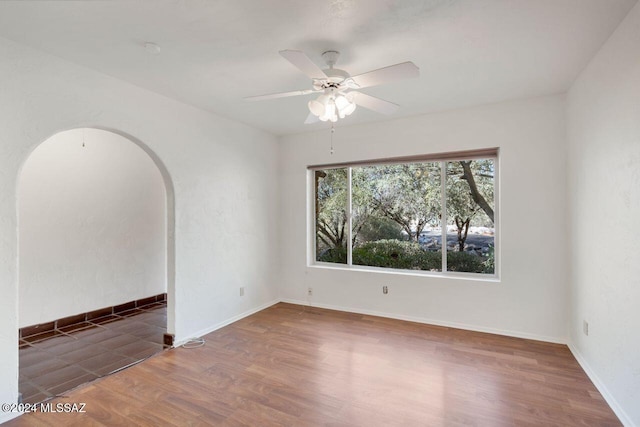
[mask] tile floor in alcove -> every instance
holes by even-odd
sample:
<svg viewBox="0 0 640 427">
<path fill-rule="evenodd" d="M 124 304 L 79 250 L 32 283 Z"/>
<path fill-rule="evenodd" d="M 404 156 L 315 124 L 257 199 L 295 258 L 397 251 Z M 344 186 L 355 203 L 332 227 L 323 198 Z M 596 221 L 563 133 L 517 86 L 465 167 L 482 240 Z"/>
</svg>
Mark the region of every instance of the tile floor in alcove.
<svg viewBox="0 0 640 427">
<path fill-rule="evenodd" d="M 166 302 L 156 302 L 149 305 L 85 322 L 48 333 L 23 338 L 19 343 L 19 389 L 25 403 L 37 403 L 54 396 L 61 395 L 79 385 L 109 374 L 161 351 L 163 347 L 163 336 L 166 331 Z"/>
</svg>

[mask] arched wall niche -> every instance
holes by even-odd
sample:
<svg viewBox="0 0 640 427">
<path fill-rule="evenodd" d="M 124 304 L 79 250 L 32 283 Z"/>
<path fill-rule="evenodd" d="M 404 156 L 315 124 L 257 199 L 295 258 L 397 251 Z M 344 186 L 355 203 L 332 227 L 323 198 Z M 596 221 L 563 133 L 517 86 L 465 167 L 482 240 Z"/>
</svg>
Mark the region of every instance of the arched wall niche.
<svg viewBox="0 0 640 427">
<path fill-rule="evenodd" d="M 18 322 L 21 327 L 81 312 L 117 304 L 118 287 L 127 288 L 121 298 L 125 300 L 142 298 L 145 292 L 167 291 L 167 331 L 175 333 L 175 217 L 173 184 L 167 169 L 155 152 L 137 138 L 117 130 L 93 126 L 61 130 L 33 148 L 22 164 L 18 175 L 17 190 L 18 246 Z M 162 199 L 161 217 L 152 211 L 150 217 L 126 218 L 127 215 L 145 214 L 145 201 L 157 207 L 160 195 Z M 87 295 L 82 295 L 82 284 L 77 281 L 82 281 L 86 287 L 97 286 L 91 298 L 101 294 L 106 298 L 102 301 L 91 302 Z M 158 280 L 158 272 L 149 273 L 162 263 L 161 284 L 143 283 L 139 290 L 129 289 L 138 280 L 144 282 Z M 34 269 L 32 256 L 44 254 L 50 259 Z M 158 225 L 162 228 L 162 254 L 158 253 Z M 41 248 L 33 243 L 41 232 L 46 238 Z M 60 172 L 58 181 L 46 181 L 47 174 Z M 35 217 L 25 216 L 25 209 L 38 207 Z M 66 236 L 64 230 L 73 230 L 76 226 L 80 236 Z M 85 194 L 86 200 L 74 200 L 74 191 Z M 47 308 L 46 304 L 60 305 L 62 299 L 67 307 Z M 147 187 L 152 194 L 144 193 L 145 184 L 154 184 L 156 188 Z M 135 265 L 146 261 L 153 263 L 155 267 Z M 88 244 L 93 236 L 98 240 L 94 245 Z M 78 211 L 69 206 L 78 201 Z M 114 280 L 112 290 L 104 285 Z M 102 221 L 114 213 L 113 221 Z M 45 200 L 33 201 L 43 195 Z M 136 191 L 141 199 L 136 201 Z M 81 249 L 86 244 L 86 253 Z"/>
</svg>

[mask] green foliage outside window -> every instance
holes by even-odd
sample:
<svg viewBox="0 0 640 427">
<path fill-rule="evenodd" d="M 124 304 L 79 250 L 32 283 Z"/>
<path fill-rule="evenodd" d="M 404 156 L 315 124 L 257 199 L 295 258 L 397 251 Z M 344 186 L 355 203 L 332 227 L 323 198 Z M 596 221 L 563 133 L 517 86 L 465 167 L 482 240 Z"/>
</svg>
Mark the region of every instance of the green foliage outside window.
<svg viewBox="0 0 640 427">
<path fill-rule="evenodd" d="M 409 163 L 351 167 L 351 193 L 349 194 L 349 168 L 315 170 L 316 260 L 322 262 L 411 270 L 442 271 L 443 249 L 445 250 L 447 271 L 472 273 L 493 274 L 495 270 L 494 211 L 494 183 L 495 159 L 474 159 L 461 161 Z M 446 210 L 443 214 L 442 191 L 445 191 Z M 352 250 L 351 260 L 348 259 L 348 244 Z M 349 213 L 351 217 L 351 228 L 349 231 Z M 447 232 L 441 233 L 443 225 Z M 443 244 L 443 233 L 446 237 Z"/>
</svg>

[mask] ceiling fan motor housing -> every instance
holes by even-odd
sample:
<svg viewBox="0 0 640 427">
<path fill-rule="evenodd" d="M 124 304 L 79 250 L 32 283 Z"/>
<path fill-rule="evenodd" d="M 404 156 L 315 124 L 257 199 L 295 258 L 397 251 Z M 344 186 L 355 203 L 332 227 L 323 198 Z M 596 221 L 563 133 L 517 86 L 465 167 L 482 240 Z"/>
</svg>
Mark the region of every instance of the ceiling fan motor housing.
<svg viewBox="0 0 640 427">
<path fill-rule="evenodd" d="M 340 54 L 338 51 L 333 50 L 330 50 L 323 52 L 322 56 L 325 61 L 325 62 L 329 68 L 332 68 L 336 63 L 338 59 Z"/>
<path fill-rule="evenodd" d="M 323 58 L 328 67 L 329 68 L 322 70 L 327 77 L 326 82 L 330 84 L 324 85 L 323 84 L 324 88 L 334 86 L 330 83 L 338 84 L 350 77 L 350 74 L 343 70 L 339 69 L 333 68 L 337 61 L 340 54 L 338 51 L 331 50 L 325 51 L 322 55 Z"/>
<path fill-rule="evenodd" d="M 343 70 L 334 68 L 331 68 L 323 70 L 327 76 L 327 81 L 330 82 L 335 83 L 339 83 L 350 77 L 349 73 Z"/>
</svg>

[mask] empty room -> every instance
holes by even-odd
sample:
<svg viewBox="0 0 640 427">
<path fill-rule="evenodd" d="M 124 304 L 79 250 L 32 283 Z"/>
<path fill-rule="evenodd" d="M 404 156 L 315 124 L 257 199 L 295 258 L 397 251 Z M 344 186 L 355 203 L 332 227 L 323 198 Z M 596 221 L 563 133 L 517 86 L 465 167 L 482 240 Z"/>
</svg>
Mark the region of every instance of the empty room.
<svg viewBox="0 0 640 427">
<path fill-rule="evenodd" d="M 0 1 L 0 310 L 0 424 L 11 426 L 640 426 L 640 241 L 635 227 L 640 215 L 640 4 L 635 0 L 263 0 L 17 1 Z"/>
</svg>

